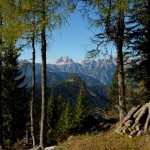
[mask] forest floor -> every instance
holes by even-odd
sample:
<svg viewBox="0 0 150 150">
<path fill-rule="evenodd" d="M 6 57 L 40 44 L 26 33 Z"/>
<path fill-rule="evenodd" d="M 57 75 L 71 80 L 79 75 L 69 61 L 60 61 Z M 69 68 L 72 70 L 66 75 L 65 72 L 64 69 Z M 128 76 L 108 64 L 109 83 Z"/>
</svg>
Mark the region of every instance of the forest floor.
<svg viewBox="0 0 150 150">
<path fill-rule="evenodd" d="M 131 139 L 127 136 L 129 135 L 121 135 L 117 133 L 115 133 L 116 125 L 114 125 L 109 131 L 105 132 L 99 132 L 95 134 L 86 134 L 82 135 L 72 136 L 66 141 L 62 143 L 59 143 L 59 147 L 60 146 L 62 150 L 150 150 L 150 133 L 143 134 L 143 135 L 139 137 L 135 137 Z"/>
</svg>

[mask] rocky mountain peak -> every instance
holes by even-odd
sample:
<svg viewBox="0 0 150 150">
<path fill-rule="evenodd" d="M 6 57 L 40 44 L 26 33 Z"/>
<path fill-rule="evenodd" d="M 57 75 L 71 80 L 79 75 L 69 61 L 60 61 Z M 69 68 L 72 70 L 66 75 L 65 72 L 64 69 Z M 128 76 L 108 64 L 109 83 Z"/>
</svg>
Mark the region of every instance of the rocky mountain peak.
<svg viewBox="0 0 150 150">
<path fill-rule="evenodd" d="M 112 77 L 115 71 L 116 67 L 116 57 L 110 56 L 106 57 L 102 59 L 94 60 L 89 59 L 81 61 L 82 62 L 75 62 L 70 58 L 67 56 L 63 57 L 61 57 L 57 60 L 55 64 L 47 64 L 47 72 L 52 73 L 74 73 L 86 75 L 91 77 L 94 78 L 99 81 L 103 84 L 110 84 L 112 79 Z M 41 64 L 37 64 L 36 62 L 36 71 L 37 75 L 39 73 L 40 75 L 41 68 Z M 32 69 L 28 70 L 28 74 L 31 74 L 31 70 Z"/>
<path fill-rule="evenodd" d="M 60 58 L 56 60 L 56 64 L 61 65 L 61 64 L 72 63 L 74 61 L 72 59 L 67 56 L 63 57 L 61 56 Z"/>
<path fill-rule="evenodd" d="M 113 58 L 113 56 L 111 55 L 107 55 L 106 58 L 106 60 L 112 60 Z"/>
</svg>

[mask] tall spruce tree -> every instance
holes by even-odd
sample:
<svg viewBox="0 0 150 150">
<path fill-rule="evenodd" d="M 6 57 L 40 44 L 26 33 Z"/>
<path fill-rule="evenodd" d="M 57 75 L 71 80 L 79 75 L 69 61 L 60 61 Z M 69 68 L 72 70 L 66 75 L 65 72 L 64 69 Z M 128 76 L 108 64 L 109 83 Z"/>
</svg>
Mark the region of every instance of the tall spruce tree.
<svg viewBox="0 0 150 150">
<path fill-rule="evenodd" d="M 22 86 L 25 76 L 22 75 L 22 72 L 20 68 L 19 69 L 19 64 L 18 59 L 19 55 L 17 51 L 11 46 L 9 46 L 7 50 L 5 50 L 3 58 L 3 64 L 4 64 L 2 80 L 3 86 L 2 92 L 3 104 L 3 108 L 4 128 L 4 137 L 5 139 L 9 139 L 9 145 L 11 145 L 19 139 L 23 137 L 25 134 L 25 126 L 27 119 L 27 110 L 26 106 L 27 106 L 26 96 L 25 91 L 26 93 L 26 85 Z"/>
<path fill-rule="evenodd" d="M 149 52 L 150 46 L 149 47 L 150 37 L 150 13 L 150 1 L 144 0 L 140 0 L 135 3 L 131 9 L 131 13 L 128 20 L 130 20 L 128 22 L 130 25 L 127 31 L 129 36 L 128 37 L 129 40 L 128 45 L 130 50 L 131 58 L 132 62 L 130 70 L 137 72 L 136 76 L 132 76 L 133 79 L 134 77 L 134 82 L 136 82 L 140 83 L 143 87 L 141 91 L 141 92 L 144 97 L 142 96 L 142 100 L 143 98 L 145 102 L 148 102 L 150 98 L 150 71 L 149 67 L 150 61 L 150 50 Z"/>
</svg>

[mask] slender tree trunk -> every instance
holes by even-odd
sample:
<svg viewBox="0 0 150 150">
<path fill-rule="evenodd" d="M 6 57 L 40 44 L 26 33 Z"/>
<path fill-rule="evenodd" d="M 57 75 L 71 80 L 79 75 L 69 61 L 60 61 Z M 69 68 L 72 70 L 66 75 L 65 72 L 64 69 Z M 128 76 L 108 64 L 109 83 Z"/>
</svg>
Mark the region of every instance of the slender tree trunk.
<svg viewBox="0 0 150 150">
<path fill-rule="evenodd" d="M 36 143 L 35 144 L 35 140 L 34 125 L 34 109 L 35 95 L 35 44 L 34 35 L 33 33 L 32 44 L 32 50 L 33 48 L 32 55 L 32 93 L 31 108 L 31 113 L 30 111 L 31 115 L 30 113 L 31 117 L 31 134 L 33 143 L 33 147 L 35 147 Z"/>
<path fill-rule="evenodd" d="M 41 46 L 42 62 L 42 85 L 41 83 L 42 89 L 42 103 L 41 108 L 42 106 L 41 111 L 41 121 L 40 136 L 40 144 L 41 148 L 44 148 L 45 147 L 46 139 L 46 132 L 45 134 L 46 130 L 46 106 L 47 102 L 46 97 L 46 25 L 44 25 L 46 24 L 42 25 L 41 41 L 42 46 Z M 43 8 L 42 6 L 41 18 L 44 23 L 46 20 L 45 2 L 45 0 L 42 0 L 43 3 L 42 4 Z"/>
<path fill-rule="evenodd" d="M 2 56 L 1 51 L 0 49 L 0 149 L 4 148 L 3 147 L 3 122 L 2 109 L 2 98 L 1 94 L 2 88 L 2 60 L 1 56 L 2 58 L 1 54 Z M 0 44 L 1 46 L 1 41 Z"/>
<path fill-rule="evenodd" d="M 148 45 L 147 50 L 147 56 L 146 71 L 146 87 L 148 92 L 147 93 L 147 101 L 150 101 L 150 71 L 149 67 L 150 61 L 150 44 L 149 44 Z M 148 13 L 147 11 L 149 18 L 150 16 L 150 0 L 148 0 L 147 3 L 148 6 L 147 7 Z M 147 28 L 148 29 L 147 34 L 148 35 L 150 34 L 150 19 L 148 19 Z M 150 36 L 148 36 L 148 40 L 149 41 L 147 42 L 150 43 Z"/>
<path fill-rule="evenodd" d="M 2 33 L 0 36 L 0 149 L 4 148 L 3 147 L 3 123 L 2 108 L 2 98 L 1 94 L 2 88 Z M 2 26 L 2 22 L 1 13 L 0 16 L 0 26 Z"/>
<path fill-rule="evenodd" d="M 116 42 L 117 46 L 117 62 L 118 78 L 118 87 L 119 103 L 119 115 L 120 121 L 122 121 L 126 115 L 127 113 L 125 99 L 125 92 L 124 77 L 124 73 L 123 56 L 122 51 L 124 39 L 124 25 L 125 27 L 124 22 L 124 10 L 120 9 L 118 13 L 118 17 L 117 32 Z"/>
</svg>

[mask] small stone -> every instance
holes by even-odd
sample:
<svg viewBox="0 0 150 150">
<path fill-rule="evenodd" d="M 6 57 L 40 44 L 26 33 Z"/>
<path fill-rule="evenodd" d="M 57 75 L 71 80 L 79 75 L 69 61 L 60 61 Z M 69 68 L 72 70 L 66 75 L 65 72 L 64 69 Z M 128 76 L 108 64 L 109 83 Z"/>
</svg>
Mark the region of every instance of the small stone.
<svg viewBox="0 0 150 150">
<path fill-rule="evenodd" d="M 46 147 L 45 150 L 56 150 L 57 147 L 58 149 L 58 146 L 49 146 L 51 147 Z"/>
</svg>

